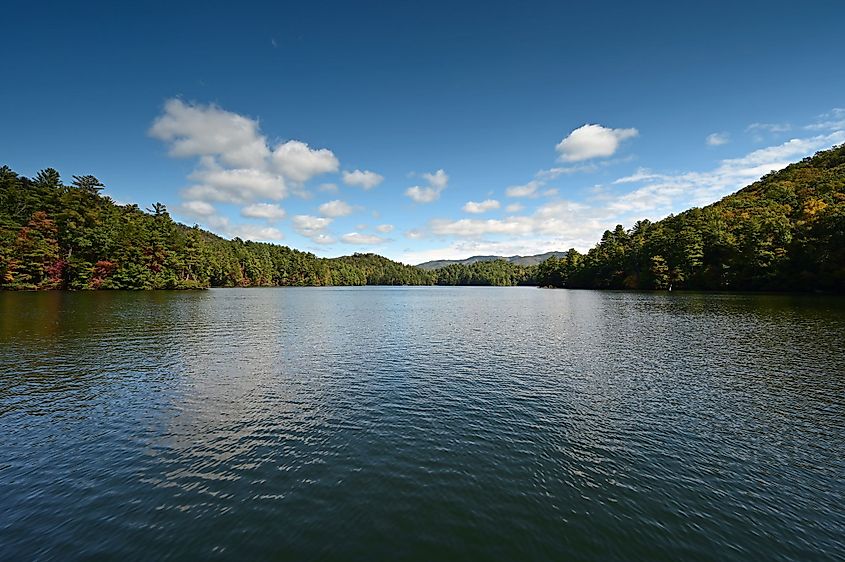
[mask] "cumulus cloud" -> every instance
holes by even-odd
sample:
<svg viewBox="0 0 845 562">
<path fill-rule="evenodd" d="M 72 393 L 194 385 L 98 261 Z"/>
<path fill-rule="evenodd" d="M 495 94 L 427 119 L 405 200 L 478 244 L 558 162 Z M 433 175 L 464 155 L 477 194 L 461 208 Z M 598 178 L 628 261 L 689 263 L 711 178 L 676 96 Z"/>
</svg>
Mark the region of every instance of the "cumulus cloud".
<svg viewBox="0 0 845 562">
<path fill-rule="evenodd" d="M 247 168 L 229 169 L 223 169 L 211 162 L 205 162 L 202 168 L 196 170 L 188 177 L 195 182 L 192 186 L 183 191 L 183 196 L 189 199 L 198 200 L 207 200 L 232 203 L 243 203 L 260 199 L 280 200 L 287 196 L 288 192 L 287 185 L 282 177 L 263 170 Z"/>
<path fill-rule="evenodd" d="M 609 128 L 596 124 L 587 124 L 573 131 L 556 146 L 560 161 L 575 162 L 600 157 L 608 157 L 614 154 L 622 141 L 638 135 L 638 130 L 634 128 L 618 129 Z"/>
<path fill-rule="evenodd" d="M 216 211 L 213 205 L 205 201 L 199 200 L 192 200 L 188 201 L 185 201 L 179 206 L 178 211 L 184 214 L 195 217 L 206 217 L 214 215 Z"/>
<path fill-rule="evenodd" d="M 216 105 L 191 104 L 178 99 L 166 101 L 162 112 L 151 124 L 149 135 L 167 144 L 170 156 L 182 158 L 197 158 L 197 165 L 188 178 L 191 184 L 182 191 L 183 203 L 180 208 L 187 214 L 204 217 L 206 223 L 224 233 L 247 232 L 244 227 L 229 225 L 224 218 L 216 217 L 211 201 L 244 205 L 240 214 L 247 218 L 278 220 L 284 217 L 284 212 L 278 205 L 269 202 L 285 199 L 292 193 L 308 197 L 302 184 L 317 175 L 339 171 L 339 162 L 331 150 L 311 148 L 304 142 L 295 139 L 283 142 L 271 149 L 266 137 L 262 134 L 257 120 L 222 109 Z M 268 226 L 256 226 L 253 232 L 265 239 L 279 239 Z"/>
<path fill-rule="evenodd" d="M 235 236 L 245 240 L 259 241 L 264 242 L 273 242 L 282 240 L 284 237 L 282 232 L 278 228 L 251 224 L 240 224 L 230 228 L 228 232 L 231 236 Z"/>
<path fill-rule="evenodd" d="M 488 199 L 480 202 L 469 201 L 462 207 L 465 212 L 476 214 L 484 213 L 488 211 L 500 208 L 500 204 L 499 201 L 492 199 Z"/>
<path fill-rule="evenodd" d="M 394 229 L 394 225 L 390 224 L 381 224 L 376 227 L 376 230 L 383 233 L 388 233 L 393 231 Z"/>
<path fill-rule="evenodd" d="M 313 241 L 318 244 L 324 245 L 335 244 L 336 240 L 333 236 L 323 233 L 319 233 L 309 238 Z"/>
<path fill-rule="evenodd" d="M 533 180 L 523 185 L 518 185 L 507 187 L 505 191 L 506 196 L 511 198 L 524 197 L 532 198 L 538 196 L 538 190 L 543 186 L 543 182 L 537 180 Z"/>
<path fill-rule="evenodd" d="M 357 169 L 352 171 L 344 171 L 342 176 L 343 182 L 347 185 L 360 187 L 367 191 L 377 186 L 383 181 L 384 177 L 377 173 L 366 170 L 362 171 Z"/>
<path fill-rule="evenodd" d="M 726 144 L 730 141 L 729 133 L 720 132 L 708 134 L 705 141 L 708 146 L 720 146 Z"/>
<path fill-rule="evenodd" d="M 521 211 L 524 209 L 524 205 L 523 205 L 519 203 L 514 203 L 507 205 L 505 209 L 507 213 L 516 213 Z"/>
<path fill-rule="evenodd" d="M 322 216 L 335 218 L 349 215 L 354 212 L 355 208 L 341 200 L 334 200 L 321 204 L 318 209 Z"/>
<path fill-rule="evenodd" d="M 404 231 L 404 236 L 409 239 L 415 240 L 420 239 L 424 237 L 424 232 L 420 229 L 411 229 L 405 232 Z"/>
<path fill-rule="evenodd" d="M 339 167 L 339 162 L 333 153 L 327 149 L 312 149 L 305 142 L 293 140 L 277 145 L 272 154 L 272 161 L 276 168 L 287 178 L 293 181 L 302 183 L 317 175 L 337 171 Z"/>
<path fill-rule="evenodd" d="M 303 236 L 319 244 L 329 244 L 335 241 L 330 235 L 325 232 L 334 219 L 330 218 L 307 215 L 294 215 L 292 219 L 293 226 L 296 231 Z"/>
<path fill-rule="evenodd" d="M 202 217 L 204 224 L 213 229 L 221 235 L 231 238 L 236 237 L 246 240 L 273 242 L 284 239 L 284 235 L 278 228 L 270 227 L 265 225 L 247 224 L 232 224 L 228 217 L 215 214 L 211 214 Z"/>
<path fill-rule="evenodd" d="M 433 173 L 425 173 L 421 176 L 428 182 L 428 186 L 413 186 L 408 188 L 405 193 L 410 198 L 415 202 L 420 203 L 430 203 L 440 198 L 440 194 L 447 186 L 449 177 L 442 168 Z"/>
<path fill-rule="evenodd" d="M 319 185 L 318 189 L 322 192 L 329 193 L 336 193 L 339 191 L 338 186 L 334 183 L 324 183 Z"/>
<path fill-rule="evenodd" d="M 265 137 L 260 134 L 257 121 L 222 109 L 214 105 L 195 105 L 187 104 L 177 98 L 166 101 L 162 115 L 156 118 L 149 131 L 150 136 L 170 144 L 169 155 L 176 157 L 209 156 L 218 156 L 221 162 L 234 167 L 261 167 L 269 154 Z"/>
<path fill-rule="evenodd" d="M 341 242 L 348 244 L 365 245 L 377 245 L 390 241 L 387 239 L 375 235 L 371 235 L 355 232 L 348 233 L 341 236 Z"/>
<path fill-rule="evenodd" d="M 243 207 L 240 212 L 241 216 L 248 218 L 253 218 L 264 219 L 268 221 L 273 221 L 282 219 L 286 216 L 286 212 L 278 204 L 262 203 L 257 203 Z"/>
</svg>

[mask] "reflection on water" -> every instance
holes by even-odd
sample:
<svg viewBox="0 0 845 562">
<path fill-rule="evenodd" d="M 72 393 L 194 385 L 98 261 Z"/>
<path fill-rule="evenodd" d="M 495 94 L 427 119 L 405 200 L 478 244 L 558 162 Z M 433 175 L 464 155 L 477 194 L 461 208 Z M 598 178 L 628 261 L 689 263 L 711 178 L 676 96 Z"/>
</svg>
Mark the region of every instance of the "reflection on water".
<svg viewBox="0 0 845 562">
<path fill-rule="evenodd" d="M 0 293 L 0 433 L 0 559 L 161 558 L 421 559 L 759 559 L 780 560 L 835 559 L 845 550 L 845 350 L 845 300 L 807 296 L 670 294 L 433 287 L 227 290 L 135 293 Z"/>
</svg>

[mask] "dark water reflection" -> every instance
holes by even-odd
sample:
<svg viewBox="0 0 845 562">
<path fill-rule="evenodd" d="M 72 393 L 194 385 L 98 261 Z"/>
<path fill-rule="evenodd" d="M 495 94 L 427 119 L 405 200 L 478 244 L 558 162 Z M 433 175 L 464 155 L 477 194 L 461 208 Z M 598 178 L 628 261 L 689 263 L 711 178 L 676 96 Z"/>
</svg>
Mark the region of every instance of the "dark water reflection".
<svg viewBox="0 0 845 562">
<path fill-rule="evenodd" d="M 303 289 L 216 290 L 203 292 L 0 294 L 0 559 L 150 558 L 155 559 L 615 559 L 783 560 L 838 559 L 845 549 L 845 300 L 819 297 L 615 293 L 479 288 L 329 288 Z"/>
</svg>

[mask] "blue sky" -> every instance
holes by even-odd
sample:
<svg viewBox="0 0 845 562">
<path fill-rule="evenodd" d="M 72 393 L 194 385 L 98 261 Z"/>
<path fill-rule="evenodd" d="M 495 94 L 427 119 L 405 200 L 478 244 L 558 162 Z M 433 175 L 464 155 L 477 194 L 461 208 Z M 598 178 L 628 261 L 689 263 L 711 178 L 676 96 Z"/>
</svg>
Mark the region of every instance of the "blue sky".
<svg viewBox="0 0 845 562">
<path fill-rule="evenodd" d="M 845 8 L 842 2 L 629 3 L 495 2 L 181 3 L 12 2 L 4 4 L 4 29 L 0 37 L 5 83 L 0 92 L 0 160 L 26 176 L 52 165 L 68 180 L 72 174 L 98 175 L 114 199 L 143 206 L 163 201 L 177 220 L 199 224 L 222 235 L 278 242 L 328 257 L 368 250 L 410 263 L 484 253 L 523 254 L 592 246 L 606 229 L 712 202 L 772 170 L 845 140 L 845 67 L 842 42 Z"/>
</svg>

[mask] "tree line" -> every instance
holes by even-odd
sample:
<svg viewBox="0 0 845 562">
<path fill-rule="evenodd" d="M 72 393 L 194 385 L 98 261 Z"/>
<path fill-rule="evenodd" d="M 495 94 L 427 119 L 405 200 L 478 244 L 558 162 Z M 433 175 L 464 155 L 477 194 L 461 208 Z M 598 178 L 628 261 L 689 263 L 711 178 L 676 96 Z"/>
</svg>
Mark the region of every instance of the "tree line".
<svg viewBox="0 0 845 562">
<path fill-rule="evenodd" d="M 281 245 L 222 238 L 196 226 L 190 227 L 174 222 L 164 205 L 156 203 L 145 210 L 134 204 L 120 205 L 101 193 L 104 186 L 95 176 L 75 176 L 68 186 L 52 167 L 41 171 L 33 178 L 23 177 L 4 165 L 0 170 L 0 289 L 185 289 L 215 287 L 364 285 L 508 285 L 522 283 L 534 278 L 527 269 L 507 263 L 452 267 L 442 271 L 429 271 L 396 262 L 371 253 L 327 259 Z"/>
<path fill-rule="evenodd" d="M 560 258 L 553 257 L 536 266 L 522 266 L 501 260 L 452 265 L 428 271 L 369 253 L 328 259 L 280 245 L 222 238 L 196 226 L 190 227 L 174 222 L 163 204 L 157 203 L 144 210 L 133 204 L 120 205 L 101 193 L 104 186 L 94 175 L 75 176 L 67 186 L 56 170 L 47 167 L 31 179 L 14 173 L 8 166 L 0 167 L 0 289 L 181 289 L 215 287 L 365 285 L 525 285 L 601 289 L 653 289 L 829 291 L 845 292 L 845 149 L 844 145 L 822 152 L 771 174 L 710 206 L 695 208 L 656 222 L 641 220 L 628 230 L 619 225 L 605 232 L 598 244 L 583 255 L 573 248 Z"/>
</svg>

